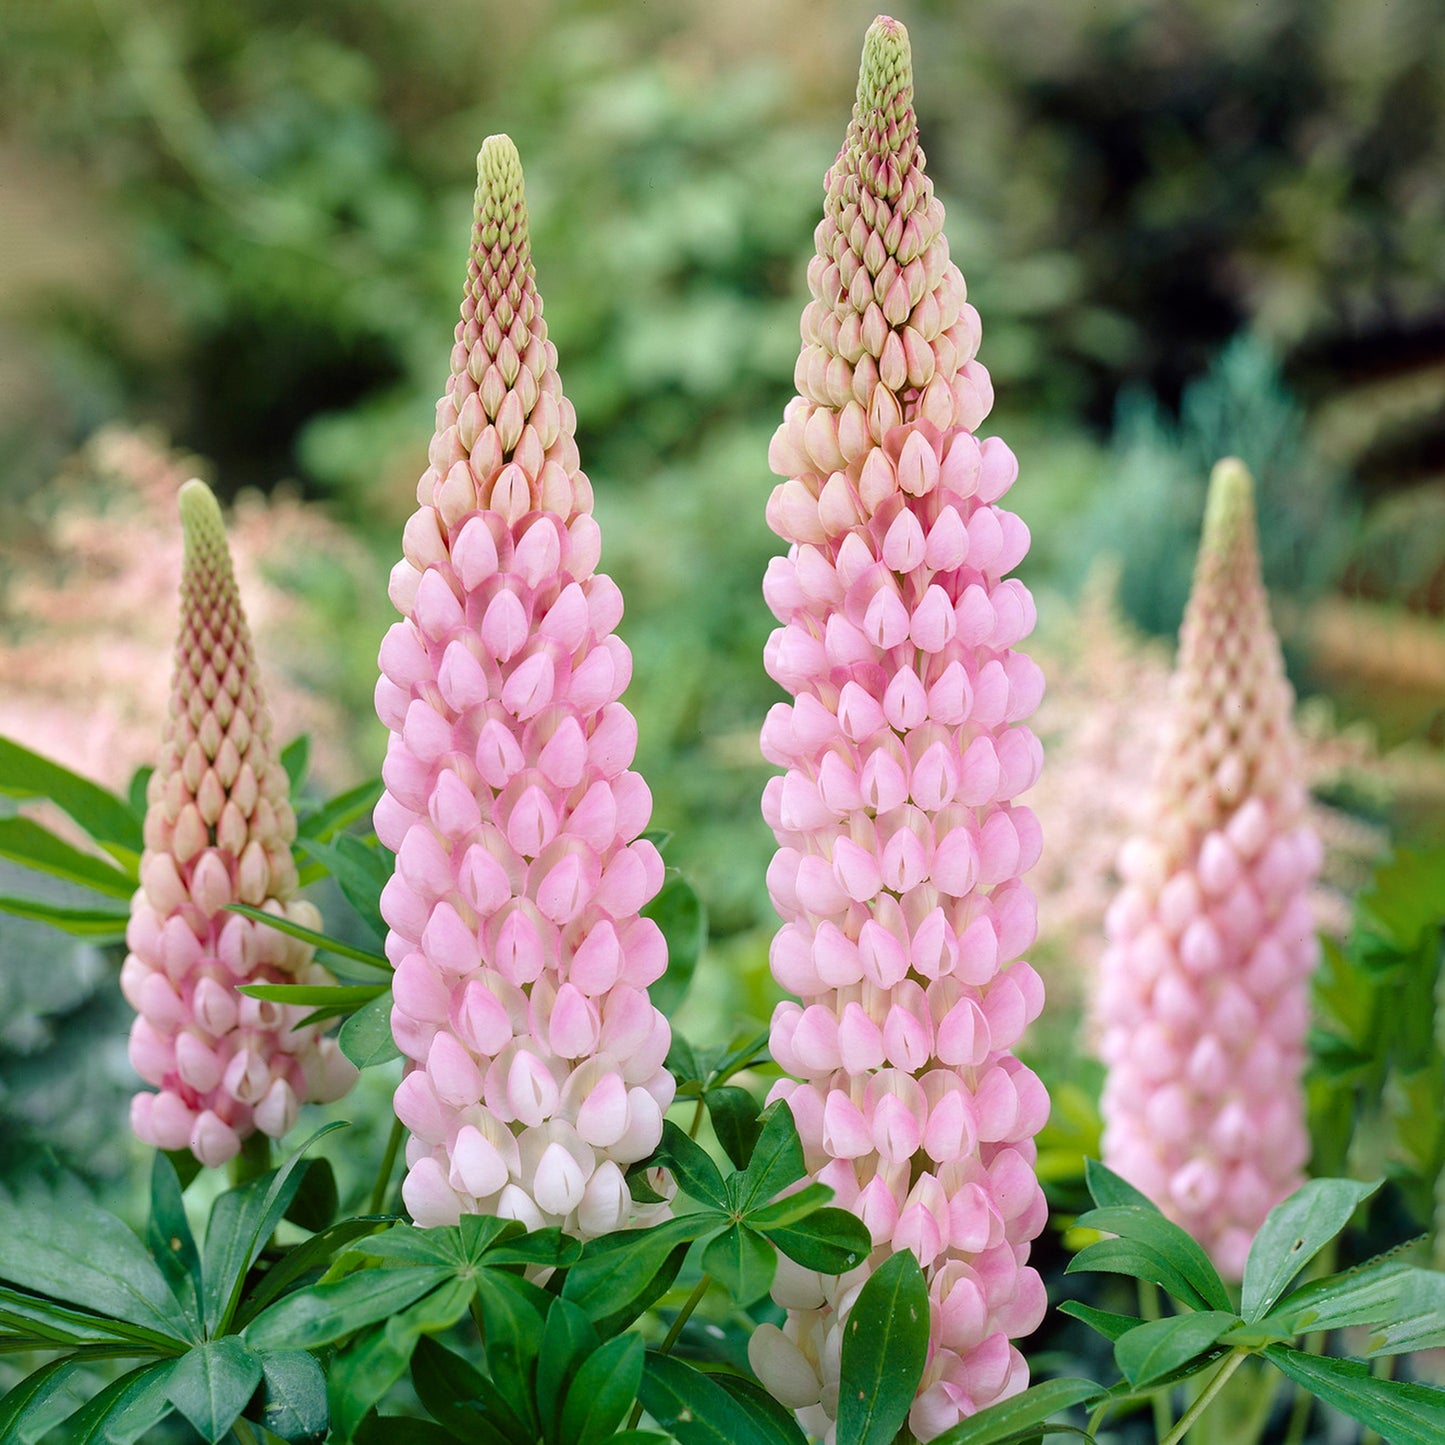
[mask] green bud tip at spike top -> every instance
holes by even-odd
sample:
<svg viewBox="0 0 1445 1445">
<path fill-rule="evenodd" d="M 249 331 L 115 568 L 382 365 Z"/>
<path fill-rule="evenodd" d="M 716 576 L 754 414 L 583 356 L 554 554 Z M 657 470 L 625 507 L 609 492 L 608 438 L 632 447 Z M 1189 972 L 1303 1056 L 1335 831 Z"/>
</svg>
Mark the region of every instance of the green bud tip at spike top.
<svg viewBox="0 0 1445 1445">
<path fill-rule="evenodd" d="M 158 1090 L 135 1095 L 130 1119 L 141 1141 L 168 1150 L 186 1148 L 209 1167 L 225 1163 L 255 1131 L 278 1139 L 293 1126 L 301 1102 L 338 1099 L 355 1079 L 355 1069 L 318 1027 L 292 1027 L 288 1010 L 238 995 L 237 983 L 329 983 L 335 980 L 312 961 L 313 949 L 230 910 L 239 901 L 316 929 L 321 919 L 312 904 L 291 900 L 298 883 L 290 849 L 297 832 L 285 771 L 279 762 L 218 503 L 206 484 L 192 479 L 178 494 L 184 539 L 180 624 L 166 738 L 148 788 L 140 887 L 133 899 L 120 987 L 138 1014 L 130 1035 L 130 1058 L 140 1076 Z"/>
<path fill-rule="evenodd" d="M 858 166 L 878 196 L 890 200 L 900 192 L 903 178 L 917 150 L 917 127 L 912 107 L 913 83 L 910 41 L 905 27 L 891 17 L 881 15 L 874 20 L 864 39 L 854 116 L 843 148 L 859 162 L 873 161 L 871 166 Z"/>
</svg>

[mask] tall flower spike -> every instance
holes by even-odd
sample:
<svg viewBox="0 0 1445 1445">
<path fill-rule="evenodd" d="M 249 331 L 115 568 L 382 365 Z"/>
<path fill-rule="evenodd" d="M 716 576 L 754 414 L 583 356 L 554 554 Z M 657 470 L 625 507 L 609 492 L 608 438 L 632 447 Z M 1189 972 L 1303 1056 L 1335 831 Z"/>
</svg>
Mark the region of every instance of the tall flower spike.
<svg viewBox="0 0 1445 1445">
<path fill-rule="evenodd" d="M 619 588 L 596 569 L 601 541 L 574 439 L 575 415 L 562 391 L 532 272 L 520 162 L 510 139 L 493 135 L 482 145 L 471 255 L 447 389 L 390 594 L 404 617 L 383 639 L 376 705 L 391 734 L 375 822 L 380 839 L 397 852 L 397 872 L 382 895 L 394 981 L 393 1035 L 409 1062 L 394 1105 L 410 1134 L 403 1198 L 417 1224 L 450 1225 L 463 1213 L 488 1213 L 591 1238 L 636 1219 L 623 1171 L 655 1149 L 675 1085 L 663 1066 L 671 1031 L 646 992 L 667 966 L 660 929 L 638 913 L 664 880 L 658 850 L 644 838 L 652 798 L 631 764 L 638 729 L 620 698 L 632 673 L 629 649 L 612 633 L 623 612 Z"/>
<path fill-rule="evenodd" d="M 1320 842 L 1305 820 L 1306 798 L 1291 723 L 1292 700 L 1260 575 L 1252 481 L 1240 461 L 1220 461 L 1211 479 L 1202 541 L 1172 684 L 1173 717 L 1155 790 L 1152 827 L 1125 845 L 1118 862 L 1124 884 L 1108 913 L 1096 1008 L 1108 1076 L 1103 1096 L 1105 1161 L 1198 1238 L 1227 1277 L 1240 1279 L 1252 1237 L 1270 1209 L 1298 1186 L 1308 1149 L 1301 1081 L 1308 1016 L 1308 979 L 1318 955 L 1308 894 L 1321 866 Z"/>
<path fill-rule="evenodd" d="M 297 1025 L 310 1010 L 250 999 L 235 992 L 239 983 L 332 983 L 308 945 L 226 909 L 233 902 L 245 903 L 314 929 L 322 922 L 313 904 L 291 898 L 298 884 L 291 853 L 296 827 L 232 567 L 219 506 L 206 484 L 192 479 L 179 490 L 185 544 L 179 633 L 167 736 L 148 788 L 140 887 L 133 900 L 120 986 L 138 1015 L 130 1034 L 130 1057 L 139 1075 L 159 1091 L 135 1095 L 130 1118 L 140 1140 L 163 1149 L 188 1148 L 205 1166 L 224 1164 L 255 1130 L 278 1139 L 293 1126 L 301 1102 L 339 1099 L 355 1080 L 355 1069 L 318 1027 Z"/>
<path fill-rule="evenodd" d="M 876 1249 L 867 1265 L 835 1282 L 782 1263 L 774 1296 L 790 1312 L 784 1330 L 761 1326 L 749 1352 L 759 1376 L 813 1434 L 833 1439 L 843 1321 L 868 1273 L 894 1249 L 913 1249 L 928 1279 L 934 1321 L 929 1361 L 909 1421 L 921 1441 L 1027 1383 L 1026 1363 L 1010 1342 L 1039 1325 L 1046 1296 L 1027 1254 L 1046 1217 L 1032 1139 L 1049 1112 L 1044 1086 L 1010 1052 L 1043 1003 L 1039 977 L 1021 956 L 1035 938 L 1035 900 L 1019 878 L 1039 856 L 1039 828 L 1029 810 L 1013 801 L 1037 780 L 1042 750 L 1024 723 L 1043 695 L 1040 670 L 1015 647 L 1035 622 L 1029 591 L 1006 575 L 1024 558 L 1030 537 L 1022 520 L 996 506 L 1018 469 L 1005 443 L 973 436 L 992 403 L 988 374 L 975 359 L 980 325 L 948 247 L 916 134 L 907 33 L 895 20 L 878 18 L 866 36 L 854 118 L 828 179 L 792 400 L 769 454 L 782 482 L 768 502 L 768 523 L 792 546 L 769 566 L 763 590 L 780 624 L 766 647 L 766 668 L 794 699 L 772 708 L 761 736 L 764 756 L 787 771 L 766 786 L 762 809 L 780 844 L 768 877 L 783 925 L 770 952 L 775 979 L 803 1001 L 780 1003 L 772 1019 L 772 1054 L 792 1076 L 773 1090 L 791 1104 L 811 1171 L 869 1226 Z"/>
</svg>

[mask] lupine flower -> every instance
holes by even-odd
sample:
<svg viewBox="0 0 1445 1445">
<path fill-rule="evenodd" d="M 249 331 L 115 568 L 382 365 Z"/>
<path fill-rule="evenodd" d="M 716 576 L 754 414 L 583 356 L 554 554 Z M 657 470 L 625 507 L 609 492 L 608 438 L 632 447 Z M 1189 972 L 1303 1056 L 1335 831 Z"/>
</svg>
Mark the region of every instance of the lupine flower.
<svg viewBox="0 0 1445 1445">
<path fill-rule="evenodd" d="M 768 783 L 762 808 L 780 843 L 767 880 L 783 925 L 770 950 L 775 979 L 802 1000 L 778 1005 L 770 1032 L 773 1056 L 792 1076 L 773 1090 L 791 1105 L 811 1172 L 869 1227 L 876 1250 L 866 1266 L 834 1281 L 782 1264 L 773 1295 L 789 1312 L 785 1328 L 760 1327 L 749 1352 L 759 1376 L 813 1434 L 833 1439 L 843 1321 L 869 1271 L 896 1249 L 911 1248 L 924 1268 L 932 1303 L 933 1343 L 909 1427 L 923 1441 L 1027 1383 L 1027 1366 L 1010 1341 L 1035 1329 L 1046 1307 L 1042 1283 L 1025 1261 L 1046 1216 L 1032 1140 L 1049 1112 L 1044 1086 L 1010 1051 L 1042 1005 L 1041 980 L 1021 956 L 1035 938 L 1035 900 L 1019 878 L 1039 856 L 1039 832 L 1030 810 L 1012 802 L 1037 779 L 1042 750 L 1024 725 L 1044 690 L 1039 668 L 1014 648 L 1035 622 L 1029 591 L 1006 576 L 1025 556 L 1030 536 L 1022 520 L 995 505 L 1016 478 L 1017 462 L 1001 440 L 975 438 L 993 398 L 987 372 L 975 359 L 980 325 L 943 234 L 943 210 L 922 170 L 905 28 L 883 16 L 867 32 L 852 127 L 828 176 L 793 399 L 769 453 L 781 483 L 768 503 L 768 522 L 792 547 L 768 569 L 764 594 L 781 624 L 766 647 L 767 670 L 794 698 L 769 712 L 761 749 L 786 774 Z"/>
<path fill-rule="evenodd" d="M 290 850 L 297 828 L 232 568 L 219 506 L 205 484 L 191 480 L 179 492 L 185 542 L 181 613 L 167 737 L 148 788 L 140 887 L 133 901 L 120 986 L 138 1014 L 130 1035 L 130 1058 L 140 1076 L 159 1090 L 135 1095 L 130 1117 L 139 1139 L 163 1150 L 187 1148 L 206 1166 L 221 1165 L 256 1131 L 278 1139 L 293 1126 L 301 1102 L 337 1100 L 351 1087 L 356 1070 L 317 1026 L 296 1026 L 309 1010 L 250 999 L 235 992 L 239 983 L 331 983 L 309 946 L 227 909 L 237 901 L 316 929 L 322 920 L 312 904 L 292 898 L 298 881 Z"/>
<path fill-rule="evenodd" d="M 664 881 L 658 850 L 641 835 L 651 816 L 650 790 L 632 770 L 637 724 L 619 699 L 632 673 L 629 649 L 612 633 L 623 612 L 619 588 L 596 570 L 601 548 L 589 481 L 578 465 L 574 410 L 563 395 L 533 275 L 520 161 L 509 138 L 493 135 L 481 148 L 471 257 L 447 387 L 390 595 L 403 616 L 381 646 L 377 710 L 392 732 L 375 819 L 379 838 L 397 852 L 397 870 L 382 897 L 394 974 L 393 1036 L 410 1062 L 394 1102 L 410 1133 L 403 1197 L 417 1224 L 449 1225 L 463 1213 L 489 1213 L 592 1238 L 636 1218 L 622 1171 L 654 1150 L 676 1085 L 663 1066 L 671 1031 L 646 992 L 667 966 L 661 930 L 638 913 Z"/>
<path fill-rule="evenodd" d="M 1173 711 L 1155 791 L 1152 824 L 1121 851 L 1122 888 L 1109 911 L 1097 1002 L 1102 1055 L 1110 1070 L 1103 1096 L 1105 1161 L 1205 1244 L 1223 1274 L 1240 1279 L 1252 1237 L 1271 1208 L 1299 1186 L 1308 1146 L 1300 1081 L 1308 1016 L 1308 978 L 1318 957 L 1309 894 L 1321 863 L 1321 844 L 1304 817 L 1307 799 L 1291 724 L 1292 698 L 1261 580 L 1251 479 L 1241 463 L 1227 459 L 1211 477 L 1204 532 L 1171 689 Z"/>
</svg>

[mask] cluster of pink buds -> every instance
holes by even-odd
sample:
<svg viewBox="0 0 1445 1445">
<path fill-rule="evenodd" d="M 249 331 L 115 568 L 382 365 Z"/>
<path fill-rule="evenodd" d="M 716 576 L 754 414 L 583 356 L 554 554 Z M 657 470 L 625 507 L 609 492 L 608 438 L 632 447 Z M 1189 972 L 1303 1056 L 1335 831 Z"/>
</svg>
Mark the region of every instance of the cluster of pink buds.
<svg viewBox="0 0 1445 1445">
<path fill-rule="evenodd" d="M 1201 548 L 1173 680 L 1171 732 L 1165 741 L 1151 829 L 1124 845 L 1119 864 L 1124 884 L 1109 912 L 1097 1003 L 1102 1055 L 1110 1070 L 1103 1097 L 1105 1161 L 1203 1242 L 1226 1277 L 1240 1278 L 1252 1238 L 1270 1209 L 1299 1185 L 1309 1148 L 1300 1083 L 1308 1018 L 1308 979 L 1318 955 L 1309 894 L 1321 864 L 1321 844 L 1305 820 L 1306 799 L 1291 723 L 1292 699 L 1260 574 L 1251 478 L 1241 463 L 1227 459 L 1212 474 Z"/>
<path fill-rule="evenodd" d="M 660 929 L 638 913 L 664 881 L 658 850 L 641 836 L 651 816 L 650 790 L 632 770 L 637 724 L 619 699 L 631 677 L 631 653 L 613 633 L 623 611 L 619 588 L 597 570 L 601 540 L 574 438 L 575 412 L 563 395 L 533 275 L 520 163 L 510 139 L 493 135 L 482 146 L 469 272 L 445 395 L 390 594 L 402 617 L 382 643 L 376 708 L 392 733 L 374 822 L 381 840 L 397 852 L 397 871 L 381 898 L 394 976 L 393 1036 L 410 1063 L 394 1098 L 397 1115 L 410 1131 L 403 1199 L 419 1225 L 453 1224 L 462 1213 L 489 1213 L 592 1238 L 637 1219 L 623 1171 L 655 1149 L 675 1085 L 664 1065 L 671 1031 L 646 993 L 668 961 Z"/>
<path fill-rule="evenodd" d="M 130 1057 L 139 1075 L 160 1091 L 136 1095 L 130 1116 L 139 1139 L 163 1150 L 187 1148 L 208 1167 L 225 1163 L 254 1130 L 278 1139 L 293 1126 L 301 1101 L 335 1101 L 351 1087 L 356 1070 L 317 1026 L 297 1026 L 307 1009 L 254 1000 L 236 993 L 237 983 L 331 983 L 309 946 L 227 909 L 237 901 L 317 929 L 321 917 L 311 904 L 290 898 L 298 884 L 290 846 L 297 833 L 285 772 L 278 760 L 216 499 L 203 483 L 191 480 L 179 492 L 185 540 L 181 619 L 168 732 L 157 768 L 149 781 L 140 887 L 133 900 L 120 985 L 138 1015 L 130 1035 Z"/>
<path fill-rule="evenodd" d="M 827 181 L 793 399 L 769 455 L 778 476 L 767 519 L 791 549 L 769 566 L 764 593 L 780 624 L 766 650 L 767 671 L 793 698 L 772 708 L 761 737 L 764 756 L 787 771 L 767 785 L 763 811 L 780 844 L 767 880 L 783 925 L 770 952 L 775 979 L 803 1001 L 779 1004 L 771 1031 L 773 1057 L 792 1075 L 773 1090 L 791 1105 L 811 1172 L 869 1227 L 876 1250 L 867 1265 L 835 1281 L 783 1264 L 773 1295 L 790 1312 L 784 1329 L 758 1329 L 749 1354 L 761 1379 L 815 1436 L 833 1439 L 843 1321 L 867 1274 L 893 1250 L 912 1249 L 925 1271 L 934 1314 L 930 1358 L 909 1419 L 914 1437 L 928 1441 L 977 1409 L 1024 1388 L 1028 1367 L 1011 1341 L 1036 1329 L 1046 1307 L 1042 1282 L 1026 1260 L 1047 1215 L 1032 1142 L 1050 1108 L 1043 1084 L 1010 1052 L 1042 1005 L 1042 983 L 1022 956 L 1036 936 L 1035 899 L 1020 877 L 1040 855 L 1035 817 L 1013 801 L 1037 780 L 1042 749 L 1025 725 L 1044 691 L 1039 668 L 1015 648 L 1036 620 L 1028 589 L 1006 576 L 1026 555 L 1030 534 L 1021 519 L 995 505 L 1016 478 L 1017 462 L 1001 440 L 974 437 L 993 400 L 988 374 L 975 359 L 981 328 L 943 234 L 943 209 L 925 175 L 912 102 L 911 60 L 905 28 L 881 16 L 866 35 L 854 119 Z"/>
</svg>

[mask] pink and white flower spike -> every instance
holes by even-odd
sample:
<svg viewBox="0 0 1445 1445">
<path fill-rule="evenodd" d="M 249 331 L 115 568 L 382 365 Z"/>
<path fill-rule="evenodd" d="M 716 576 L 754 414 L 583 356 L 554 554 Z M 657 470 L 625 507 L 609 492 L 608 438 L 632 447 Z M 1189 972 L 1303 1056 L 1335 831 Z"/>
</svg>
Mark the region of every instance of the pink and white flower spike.
<svg viewBox="0 0 1445 1445">
<path fill-rule="evenodd" d="M 1172 721 L 1155 790 L 1152 827 L 1126 844 L 1118 862 L 1124 885 L 1109 911 L 1095 1009 L 1108 1076 L 1102 1100 L 1104 1161 L 1201 1241 L 1225 1277 L 1240 1280 L 1252 1238 L 1270 1209 L 1300 1185 L 1309 1149 L 1301 1084 L 1309 1010 L 1308 981 L 1319 955 L 1309 898 L 1323 858 L 1319 840 L 1305 819 L 1306 796 L 1291 719 L 1293 702 L 1260 573 L 1252 480 L 1240 461 L 1220 461 L 1211 479 L 1201 547 L 1172 684 Z"/>
<path fill-rule="evenodd" d="M 619 588 L 596 569 L 601 551 L 589 480 L 579 468 L 573 408 L 563 395 L 533 274 L 521 166 L 511 139 L 496 135 L 481 147 L 471 254 L 449 379 L 390 594 L 402 615 L 381 643 L 377 711 L 391 733 L 375 821 L 379 838 L 397 853 L 397 871 L 381 897 L 394 978 L 393 1036 L 409 1062 L 394 1102 L 409 1135 L 403 1199 L 418 1225 L 452 1225 L 463 1212 L 497 1215 L 590 1238 L 667 1212 L 633 1206 L 623 1171 L 654 1150 L 676 1085 L 664 1066 L 671 1031 L 646 992 L 666 969 L 666 947 L 658 925 L 638 915 L 664 881 L 660 855 L 642 835 L 651 815 L 650 790 L 632 770 L 637 724 L 619 699 L 631 677 L 631 653 L 613 633 L 623 611 Z"/>
<path fill-rule="evenodd" d="M 779 842 L 768 883 L 783 925 L 770 952 L 774 977 L 793 996 L 773 1014 L 771 1051 L 791 1077 L 773 1090 L 791 1105 L 811 1172 L 870 1228 L 875 1248 L 869 1262 L 843 1279 L 823 1279 L 782 1261 L 773 1297 L 789 1311 L 785 1327 L 757 1330 L 749 1354 L 759 1377 L 816 1437 L 834 1438 L 843 1320 L 869 1272 L 896 1249 L 910 1248 L 922 1265 L 932 1301 L 931 1354 L 908 1424 L 922 1442 L 1027 1384 L 1027 1366 L 1012 1342 L 1041 1323 L 1046 1295 L 1027 1255 L 1047 1216 L 1032 1141 L 1049 1113 L 1045 1087 L 1011 1052 L 1042 1004 L 1041 980 L 1022 956 L 1035 938 L 1035 901 L 1021 878 L 1040 854 L 1035 817 L 1015 800 L 1037 780 L 1042 749 L 1025 724 L 1044 691 L 1040 669 L 1016 648 L 1036 620 L 1030 592 L 1010 577 L 1030 544 L 1025 523 L 996 504 L 1016 478 L 1017 462 L 1003 441 L 975 437 L 993 401 L 988 373 L 975 358 L 981 327 L 943 233 L 943 210 L 925 173 L 912 104 L 911 56 L 904 26 L 880 16 L 866 37 L 853 122 L 828 177 L 792 401 L 769 451 L 777 485 L 766 516 L 791 549 L 770 565 L 763 589 L 778 622 L 764 656 L 768 672 L 792 697 L 769 712 L 761 750 L 786 772 L 767 784 L 762 809 Z"/>
<path fill-rule="evenodd" d="M 181 618 L 167 737 L 148 785 L 140 888 L 133 898 L 120 986 L 137 1014 L 130 1036 L 130 1058 L 139 1075 L 159 1091 L 136 1094 L 130 1111 L 134 1132 L 145 1143 L 167 1150 L 188 1148 L 204 1166 L 223 1165 L 255 1131 L 278 1139 L 293 1126 L 302 1101 L 334 1101 L 346 1093 L 357 1076 L 353 1066 L 317 1026 L 296 1026 L 309 1009 L 253 1000 L 236 992 L 237 983 L 335 983 L 308 945 L 231 911 L 227 905 L 241 902 L 317 930 L 322 922 L 313 904 L 292 898 L 298 883 L 290 847 L 297 834 L 286 774 L 278 758 L 217 500 L 203 482 L 192 480 L 179 490 L 184 539 Z"/>
</svg>

